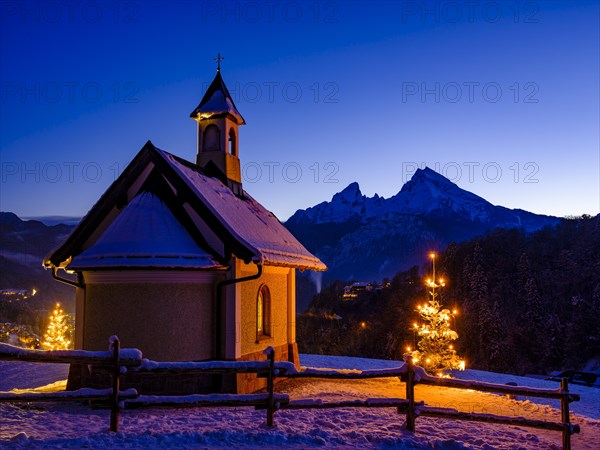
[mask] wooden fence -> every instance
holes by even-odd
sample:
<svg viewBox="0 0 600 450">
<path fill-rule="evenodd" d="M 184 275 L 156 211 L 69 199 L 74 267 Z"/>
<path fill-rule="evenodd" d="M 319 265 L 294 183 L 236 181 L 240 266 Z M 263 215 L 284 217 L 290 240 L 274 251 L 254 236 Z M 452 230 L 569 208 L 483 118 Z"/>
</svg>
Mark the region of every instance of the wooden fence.
<svg viewBox="0 0 600 450">
<path fill-rule="evenodd" d="M 307 400 L 291 401 L 281 408 L 326 408 L 349 407 L 397 407 L 398 414 L 406 414 L 406 426 L 409 431 L 414 431 L 416 418 L 422 416 L 493 423 L 561 431 L 563 449 L 571 450 L 571 435 L 580 432 L 580 425 L 570 423 L 569 403 L 580 400 L 580 395 L 569 392 L 567 378 L 562 379 L 560 389 L 542 389 L 519 386 L 501 385 L 483 382 L 436 377 L 428 375 L 423 368 L 412 364 L 412 357 L 406 357 L 403 365 L 395 369 L 352 371 L 309 369 L 303 371 L 290 370 L 276 375 L 290 378 L 364 379 L 368 378 L 399 377 L 406 384 L 406 399 L 369 399 L 362 401 L 349 401 L 323 403 L 318 400 Z M 431 407 L 415 401 L 414 388 L 418 383 L 422 384 L 504 394 L 556 399 L 561 401 L 561 423 L 515 417 L 511 417 L 488 414 L 463 412 L 450 408 Z M 287 365 L 281 369 L 286 370 Z"/>
<path fill-rule="evenodd" d="M 114 336 L 111 340 L 111 350 L 107 352 L 69 351 L 41 351 L 21 349 L 0 343 L 0 360 L 13 360 L 46 363 L 90 364 L 110 368 L 112 373 L 112 389 L 84 389 L 54 393 L 21 393 L 0 392 L 0 401 L 8 402 L 63 401 L 93 401 L 104 400 L 110 402 L 110 431 L 118 431 L 120 402 L 125 408 L 150 407 L 251 406 L 257 409 L 265 409 L 267 426 L 274 426 L 274 413 L 280 409 L 293 409 L 363 407 L 375 408 L 396 407 L 398 414 L 406 414 L 406 429 L 414 432 L 416 419 L 422 416 L 503 424 L 562 431 L 563 450 L 571 450 L 571 434 L 580 432 L 579 425 L 570 423 L 569 404 L 580 399 L 579 395 L 568 392 L 568 379 L 562 378 L 560 389 L 541 389 L 435 377 L 428 375 L 423 368 L 414 365 L 410 356 L 399 368 L 374 370 L 335 370 L 307 369 L 299 372 L 291 362 L 275 362 L 273 348 L 264 350 L 268 360 L 243 362 L 229 361 L 186 362 L 163 362 L 142 361 L 141 351 L 134 349 L 120 349 L 119 340 Z M 454 388 L 535 397 L 559 399 L 561 403 L 561 423 L 488 414 L 462 412 L 454 409 L 433 407 L 415 401 L 414 388 L 417 383 Z M 202 394 L 178 396 L 157 396 L 139 395 L 135 389 L 120 391 L 120 375 L 123 367 L 133 370 L 158 372 L 209 374 L 240 373 L 254 373 L 267 379 L 266 393 L 252 394 Z M 323 402 L 319 399 L 290 400 L 289 395 L 274 393 L 275 378 L 306 378 L 355 379 L 382 378 L 399 377 L 406 385 L 406 398 L 373 398 L 362 400 L 349 400 L 334 402 Z"/>
<path fill-rule="evenodd" d="M 67 350 L 49 351 L 27 350 L 5 344 L 0 344 L 0 360 L 6 360 L 41 363 L 86 364 L 103 367 L 108 367 L 112 369 L 112 387 L 107 389 L 97 389 L 85 388 L 80 390 L 51 393 L 32 392 L 24 393 L 0 392 L 0 402 L 37 402 L 60 401 L 105 401 L 109 403 L 111 408 L 110 421 L 110 431 L 118 431 L 119 402 L 130 399 L 139 398 L 136 389 L 129 389 L 125 391 L 119 391 L 121 367 L 141 365 L 141 351 L 134 349 L 128 349 L 121 352 L 119 340 L 114 336 L 110 341 L 111 351 L 71 351 Z"/>
<path fill-rule="evenodd" d="M 112 387 L 107 389 L 85 389 L 52 393 L 29 392 L 25 393 L 0 392 L 0 402 L 94 401 L 103 401 L 110 404 L 110 431 L 117 432 L 119 427 L 119 418 L 120 404 L 128 408 L 137 408 L 146 406 L 163 407 L 250 406 L 267 411 L 267 426 L 273 426 L 275 410 L 289 402 L 289 395 L 274 393 L 275 365 L 273 349 L 265 353 L 268 361 L 250 361 L 246 362 L 226 361 L 186 362 L 155 362 L 142 359 L 142 353 L 136 349 L 121 349 L 119 339 L 113 336 L 110 340 L 110 351 L 84 351 L 74 350 L 48 351 L 28 350 L 0 343 L 0 360 L 42 363 L 59 363 L 91 365 L 111 370 Z M 260 394 L 202 394 L 178 396 L 161 396 L 139 395 L 135 389 L 120 391 L 120 375 L 123 369 L 132 370 L 140 370 L 161 373 L 215 374 L 236 373 L 255 373 L 267 378 L 267 392 Z"/>
</svg>

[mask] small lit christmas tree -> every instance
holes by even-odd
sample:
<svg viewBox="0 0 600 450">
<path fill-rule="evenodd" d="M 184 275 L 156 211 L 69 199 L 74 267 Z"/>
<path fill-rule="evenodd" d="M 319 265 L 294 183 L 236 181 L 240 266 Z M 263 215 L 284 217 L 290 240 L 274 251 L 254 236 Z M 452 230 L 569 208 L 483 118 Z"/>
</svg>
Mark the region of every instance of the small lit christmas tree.
<svg viewBox="0 0 600 450">
<path fill-rule="evenodd" d="M 58 302 L 50 316 L 49 323 L 42 344 L 43 348 L 47 350 L 65 350 L 71 348 L 71 339 L 70 341 L 71 329 L 69 315 L 64 313 L 59 302 Z"/>
<path fill-rule="evenodd" d="M 443 308 L 438 299 L 437 288 L 445 287 L 445 282 L 442 278 L 435 280 L 435 253 L 431 253 L 430 257 L 433 262 L 433 277 L 427 280 L 426 284 L 429 289 L 428 293 L 430 298 L 424 305 L 418 305 L 417 310 L 422 320 L 421 324 L 414 322 L 413 327 L 415 332 L 420 338 L 416 349 L 412 352 L 413 362 L 425 368 L 428 372 L 442 376 L 446 371 L 454 369 L 464 370 L 466 364 L 456 353 L 453 343 L 458 337 L 457 333 L 451 329 L 450 322 L 456 315 L 457 311 Z"/>
</svg>

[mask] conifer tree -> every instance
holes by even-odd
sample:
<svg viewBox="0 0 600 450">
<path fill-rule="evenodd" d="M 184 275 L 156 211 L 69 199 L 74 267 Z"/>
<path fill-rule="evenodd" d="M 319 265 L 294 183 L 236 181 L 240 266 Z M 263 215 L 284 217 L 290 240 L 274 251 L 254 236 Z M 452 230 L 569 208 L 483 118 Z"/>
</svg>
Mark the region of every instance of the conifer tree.
<svg viewBox="0 0 600 450">
<path fill-rule="evenodd" d="M 451 329 L 450 322 L 456 313 L 445 308 L 439 303 L 437 289 L 446 286 L 443 279 L 435 280 L 435 253 L 430 253 L 433 263 L 433 277 L 426 282 L 429 298 L 425 304 L 417 307 L 422 323 L 414 323 L 414 330 L 420 338 L 417 347 L 412 353 L 413 361 L 430 372 L 441 376 L 445 372 L 452 369 L 464 369 L 465 364 L 456 353 L 453 343 L 458 337 L 457 332 Z"/>
<path fill-rule="evenodd" d="M 42 344 L 43 348 L 47 350 L 64 350 L 72 348 L 70 337 L 71 332 L 69 324 L 69 315 L 64 313 L 59 302 L 57 303 L 49 318 L 49 323 Z"/>
</svg>

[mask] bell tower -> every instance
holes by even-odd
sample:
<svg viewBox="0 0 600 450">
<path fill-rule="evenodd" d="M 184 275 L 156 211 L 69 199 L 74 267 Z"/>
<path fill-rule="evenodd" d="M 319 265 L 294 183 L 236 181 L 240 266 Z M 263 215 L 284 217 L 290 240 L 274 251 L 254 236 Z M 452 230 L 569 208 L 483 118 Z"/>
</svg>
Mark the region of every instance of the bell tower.
<svg viewBox="0 0 600 450">
<path fill-rule="evenodd" d="M 238 127 L 245 124 L 245 121 L 237 109 L 231 96 L 221 76 L 220 63 L 223 58 L 219 53 L 216 59 L 218 65 L 216 75 L 203 97 L 200 103 L 189 116 L 197 122 L 197 149 L 196 164 L 206 170 L 209 174 L 218 176 L 225 183 L 237 194 L 241 194 L 241 172 L 239 154 L 239 140 Z"/>
</svg>

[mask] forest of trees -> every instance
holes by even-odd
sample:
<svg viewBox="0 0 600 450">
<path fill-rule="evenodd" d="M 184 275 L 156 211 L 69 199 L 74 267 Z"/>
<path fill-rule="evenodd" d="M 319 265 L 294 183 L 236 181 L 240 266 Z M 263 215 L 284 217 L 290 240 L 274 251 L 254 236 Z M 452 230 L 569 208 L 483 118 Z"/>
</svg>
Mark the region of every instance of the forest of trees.
<svg viewBox="0 0 600 450">
<path fill-rule="evenodd" d="M 450 308 L 457 308 L 459 312 L 453 327 L 458 333 L 457 352 L 467 360 L 467 367 L 520 374 L 538 373 L 569 368 L 580 369 L 593 358 L 600 359 L 600 216 L 566 219 L 556 227 L 545 229 L 529 235 L 520 230 L 497 230 L 485 236 L 457 244 L 452 244 L 439 255 L 438 271 L 448 282 L 440 292 L 441 303 Z M 389 288 L 368 292 L 353 301 L 341 301 L 341 294 L 344 283 L 336 282 L 323 289 L 314 299 L 308 312 L 298 319 L 298 339 L 301 352 L 400 359 L 408 346 L 414 346 L 415 338 L 412 324 L 417 317 L 416 305 L 428 296 L 423 280 L 430 267 L 425 265 L 421 271 L 416 267 L 394 275 Z"/>
</svg>

